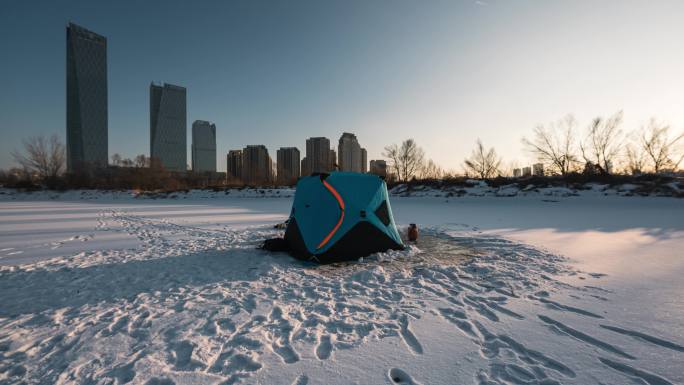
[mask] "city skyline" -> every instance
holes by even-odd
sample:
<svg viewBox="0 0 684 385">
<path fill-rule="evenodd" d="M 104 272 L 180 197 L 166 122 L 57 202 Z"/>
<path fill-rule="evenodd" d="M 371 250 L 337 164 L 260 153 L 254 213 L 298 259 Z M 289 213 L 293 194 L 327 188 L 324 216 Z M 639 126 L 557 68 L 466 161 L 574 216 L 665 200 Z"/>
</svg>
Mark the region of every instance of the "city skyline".
<svg viewBox="0 0 684 385">
<path fill-rule="evenodd" d="M 593 118 L 625 109 L 624 130 L 633 130 L 654 115 L 680 131 L 684 121 L 677 94 L 684 85 L 679 69 L 684 59 L 677 41 L 684 31 L 676 17 L 684 7 L 679 1 L 642 4 L 554 4 L 485 2 L 436 3 L 420 7 L 409 2 L 393 2 L 392 12 L 361 2 L 333 3 L 326 7 L 309 2 L 296 2 L 286 6 L 211 4 L 189 10 L 181 3 L 166 2 L 168 13 L 187 16 L 188 20 L 227 21 L 213 24 L 210 33 L 199 33 L 155 17 L 155 4 L 126 7 L 103 3 L 88 8 L 78 1 L 67 5 L 45 2 L 45 12 L 33 14 L 34 1 L 16 5 L 2 14 L 2 39 L 10 52 L 0 79 L 11 91 L 1 97 L 0 113 L 4 118 L 0 148 L 0 169 L 14 166 L 10 155 L 26 136 L 58 134 L 66 142 L 64 123 L 66 119 L 64 35 L 59 32 L 70 20 L 107 38 L 109 119 L 108 156 L 118 153 L 125 157 L 148 153 L 146 85 L 152 80 L 163 80 L 189 88 L 187 125 L 198 118 L 208 119 L 220 127 L 217 137 L 217 163 L 223 172 L 225 153 L 248 143 L 264 143 L 271 152 L 284 145 L 304 149 L 304 138 L 316 136 L 334 137 L 350 129 L 362 138 L 370 159 L 380 159 L 384 146 L 413 136 L 429 157 L 446 169 L 459 169 L 478 137 L 498 150 L 507 162 L 532 163 L 519 141 L 537 124 L 554 121 L 568 113 L 575 113 L 583 129 Z M 638 22 L 644 18 L 659 19 L 659 23 L 645 26 Z M 30 114 L 32 106 L 41 106 L 41 114 Z M 128 23 L 117 21 L 124 12 Z M 354 29 L 342 20 L 354 20 Z M 256 22 L 255 34 L 246 34 Z M 18 37 L 9 31 L 24 30 Z"/>
<path fill-rule="evenodd" d="M 77 166 L 100 166 L 110 164 L 107 151 L 107 83 L 106 38 L 70 22 L 67 28 L 67 163 L 69 171 L 77 170 Z M 191 127 L 191 139 L 190 164 L 185 166 L 187 137 L 186 88 L 172 84 L 151 82 L 150 87 L 150 160 L 172 171 L 217 172 L 216 125 L 204 120 L 195 120 Z M 272 161 L 265 145 L 248 145 L 242 150 L 229 150 L 226 154 L 226 181 L 237 180 L 250 183 L 277 181 L 281 183 L 294 183 L 301 176 L 301 166 L 300 153 L 297 147 L 281 147 L 277 151 L 276 173 L 272 176 Z M 354 133 L 343 132 L 339 140 L 337 155 L 330 145 L 330 139 L 323 137 L 313 137 L 306 140 L 310 164 L 306 164 L 304 173 L 340 171 L 367 172 L 367 156 L 365 148 L 361 147 Z M 116 153 L 112 156 L 120 159 L 120 154 Z M 240 153 L 239 162 L 235 156 Z"/>
<path fill-rule="evenodd" d="M 73 23 L 67 25 L 67 170 L 74 171 L 77 163 L 81 166 L 99 166 L 111 164 L 106 144 L 108 140 L 107 123 L 107 77 L 106 38 Z M 183 129 L 187 122 L 186 101 L 186 88 L 166 83 L 156 84 L 152 82 L 150 86 L 150 145 L 149 158 L 171 171 L 217 172 L 217 166 L 220 162 L 216 146 L 216 126 L 208 121 L 196 120 L 192 123 L 190 163 L 183 168 L 182 163 L 184 157 L 187 162 L 187 154 L 181 143 L 187 141 L 187 128 Z M 314 164 L 305 166 L 305 175 L 315 172 L 336 171 L 368 172 L 367 150 L 360 146 L 354 133 L 343 132 L 339 140 L 337 155 L 334 149 L 325 150 L 325 145 L 331 143 L 326 137 L 314 137 L 307 139 L 307 148 L 311 140 L 324 151 L 317 148 L 309 158 Z M 229 150 L 226 154 L 226 181 L 237 180 L 253 183 L 263 178 L 255 178 L 249 170 L 261 167 L 250 160 L 250 151 L 257 149 L 264 150 L 267 158 L 272 162 L 265 145 L 248 145 L 242 150 Z M 283 183 L 294 183 L 302 174 L 300 162 L 305 162 L 307 158 L 300 159 L 299 149 L 295 147 L 280 147 L 277 151 L 276 173 L 268 177 Z M 93 115 L 97 124 L 84 135 L 81 125 L 84 120 L 92 126 Z M 234 157 L 238 152 L 240 157 L 238 174 Z M 120 154 L 116 151 L 113 156 L 120 158 Z M 258 163 L 262 161 L 261 156 L 257 155 Z M 89 139 L 88 147 L 82 144 Z M 83 89 L 88 91 L 83 99 Z"/>
</svg>

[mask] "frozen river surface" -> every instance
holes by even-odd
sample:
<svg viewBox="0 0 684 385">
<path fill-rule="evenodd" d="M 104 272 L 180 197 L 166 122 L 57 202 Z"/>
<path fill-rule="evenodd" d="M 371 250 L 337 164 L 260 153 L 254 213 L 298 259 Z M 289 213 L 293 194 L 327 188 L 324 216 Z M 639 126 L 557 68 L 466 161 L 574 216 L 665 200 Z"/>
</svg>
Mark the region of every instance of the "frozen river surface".
<svg viewBox="0 0 684 385">
<path fill-rule="evenodd" d="M 684 202 L 670 198 L 604 197 L 573 197 L 549 199 L 538 197 L 391 198 L 394 214 L 402 229 L 410 222 L 419 223 L 423 236 L 417 245 L 405 251 L 378 255 L 360 262 L 333 266 L 316 266 L 254 249 L 262 239 L 277 235 L 272 225 L 287 218 L 292 197 L 236 198 L 196 193 L 174 199 L 136 199 L 124 194 L 81 194 L 0 196 L 0 383 L 119 384 L 448 384 L 681 384 L 684 376 Z"/>
</svg>

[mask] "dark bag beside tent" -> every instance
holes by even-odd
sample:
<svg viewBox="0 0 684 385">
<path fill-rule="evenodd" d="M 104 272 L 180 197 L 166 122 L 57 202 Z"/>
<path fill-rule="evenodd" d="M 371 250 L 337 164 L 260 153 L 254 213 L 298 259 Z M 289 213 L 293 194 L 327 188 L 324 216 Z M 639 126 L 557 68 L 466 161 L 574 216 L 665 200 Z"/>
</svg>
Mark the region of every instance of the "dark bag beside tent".
<svg viewBox="0 0 684 385">
<path fill-rule="evenodd" d="M 285 239 L 293 256 L 302 259 L 326 263 L 357 259 L 378 252 L 404 249 L 402 241 L 394 223 L 385 182 L 376 175 L 346 172 L 337 172 L 330 174 L 322 174 L 301 178 L 298 182 L 291 214 L 285 233 Z"/>
</svg>

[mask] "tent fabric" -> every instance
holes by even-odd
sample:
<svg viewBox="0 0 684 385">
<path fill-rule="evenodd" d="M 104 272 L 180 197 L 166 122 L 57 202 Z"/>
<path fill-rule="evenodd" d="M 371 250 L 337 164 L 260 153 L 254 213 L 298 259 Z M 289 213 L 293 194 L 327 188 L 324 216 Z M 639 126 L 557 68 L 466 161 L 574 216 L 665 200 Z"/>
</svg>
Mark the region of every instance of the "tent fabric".
<svg viewBox="0 0 684 385">
<path fill-rule="evenodd" d="M 335 172 L 331 174 L 322 174 L 301 178 L 298 182 L 293 205 L 285 236 L 293 255 L 299 258 L 324 263 L 357 259 L 380 251 L 404 249 L 393 218 L 386 185 L 384 181 L 375 175 L 346 172 Z"/>
</svg>

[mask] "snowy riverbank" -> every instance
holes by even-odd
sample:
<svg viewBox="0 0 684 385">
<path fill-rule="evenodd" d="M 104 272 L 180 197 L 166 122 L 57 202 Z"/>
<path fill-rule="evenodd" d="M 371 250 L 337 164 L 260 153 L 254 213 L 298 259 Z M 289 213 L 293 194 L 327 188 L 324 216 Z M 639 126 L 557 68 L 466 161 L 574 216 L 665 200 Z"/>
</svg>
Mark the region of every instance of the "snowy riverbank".
<svg viewBox="0 0 684 385">
<path fill-rule="evenodd" d="M 398 383 L 449 384 L 543 383 L 548 384 L 625 383 L 674 384 L 684 382 L 680 363 L 684 358 L 684 284 L 680 277 L 684 274 L 684 206 L 680 199 L 592 194 L 547 195 L 434 197 L 394 196 L 391 202 L 398 224 L 419 223 L 424 235 L 417 247 L 342 266 L 319 267 L 253 249 L 261 239 L 275 235 L 272 224 L 287 218 L 293 190 L 245 191 L 242 196 L 201 190 L 158 199 L 138 198 L 129 192 L 111 193 L 88 192 L 0 194 L 0 383 L 56 383 L 214 384 L 223 383 L 316 384 L 383 384 Z"/>
<path fill-rule="evenodd" d="M 592 197 L 611 196 L 634 197 L 684 197 L 684 182 L 679 178 L 649 180 L 632 179 L 630 183 L 573 183 L 551 178 L 537 178 L 532 180 L 518 179 L 511 179 L 502 184 L 489 184 L 485 181 L 468 179 L 460 182 L 439 181 L 423 184 L 416 182 L 409 184 L 398 184 L 390 188 L 390 195 L 397 197 L 426 197 L 452 199 L 467 197 L 540 197 L 551 199 L 558 197 Z M 195 189 L 165 192 L 155 192 L 120 190 L 77 190 L 57 191 L 47 190 L 27 191 L 0 187 L 0 201 L 5 200 L 93 200 L 162 199 L 182 200 L 228 198 L 290 198 L 294 197 L 295 187 L 256 187 Z"/>
</svg>

